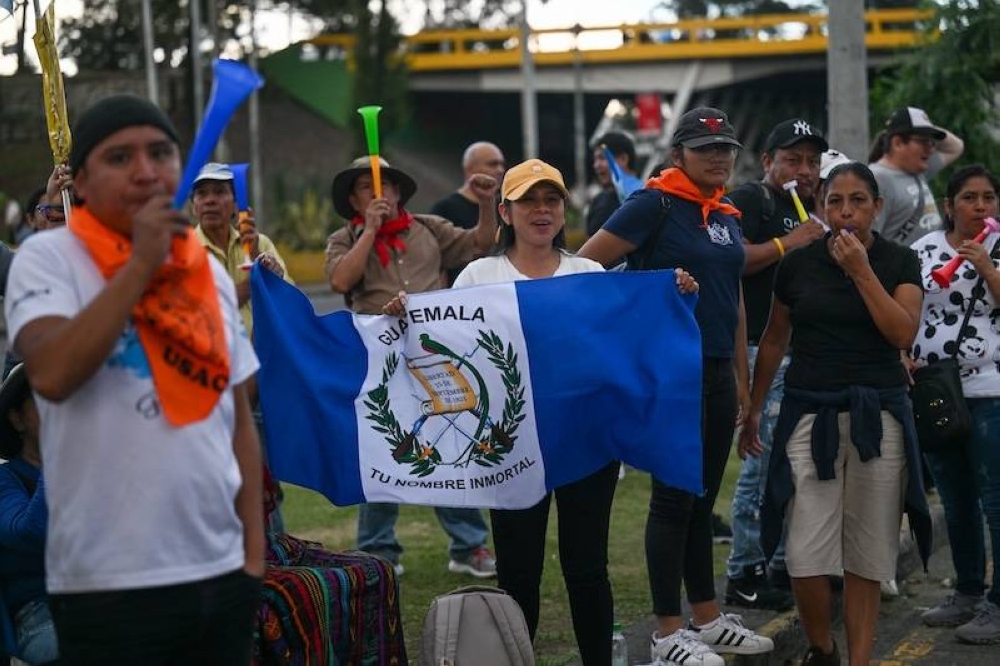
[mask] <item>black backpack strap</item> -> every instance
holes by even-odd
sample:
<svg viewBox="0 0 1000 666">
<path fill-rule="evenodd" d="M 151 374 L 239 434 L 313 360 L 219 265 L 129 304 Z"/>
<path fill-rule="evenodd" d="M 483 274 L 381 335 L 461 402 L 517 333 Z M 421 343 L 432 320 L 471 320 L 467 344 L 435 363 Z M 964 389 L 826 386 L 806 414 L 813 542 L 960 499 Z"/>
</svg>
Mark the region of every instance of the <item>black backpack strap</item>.
<svg viewBox="0 0 1000 666">
<path fill-rule="evenodd" d="M 760 190 L 762 205 L 761 204 L 760 221 L 762 226 L 771 220 L 776 210 L 776 205 L 773 193 L 769 187 L 762 181 L 757 181 L 757 185 Z"/>
<path fill-rule="evenodd" d="M 647 270 L 649 267 L 649 263 L 657 244 L 671 207 L 671 201 L 669 196 L 665 193 L 661 193 L 659 213 L 656 226 L 650 235 L 642 245 L 634 252 L 630 255 L 628 263 L 628 270 Z"/>
</svg>

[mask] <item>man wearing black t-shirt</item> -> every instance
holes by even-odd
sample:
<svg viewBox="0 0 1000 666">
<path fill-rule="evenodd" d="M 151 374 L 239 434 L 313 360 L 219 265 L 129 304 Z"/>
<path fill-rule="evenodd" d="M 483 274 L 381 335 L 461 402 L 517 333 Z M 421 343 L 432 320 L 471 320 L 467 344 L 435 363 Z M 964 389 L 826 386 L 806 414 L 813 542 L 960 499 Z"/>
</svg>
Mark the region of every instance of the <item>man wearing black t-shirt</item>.
<svg viewBox="0 0 1000 666">
<path fill-rule="evenodd" d="M 767 323 L 774 277 L 779 261 L 785 253 L 804 246 L 825 235 L 823 227 L 815 219 L 801 223 L 791 196 L 783 185 L 793 180 L 797 182 L 796 189 L 806 209 L 811 209 L 814 192 L 818 183 L 821 153 L 829 148 L 820 130 L 801 119 L 790 119 L 776 125 L 767 138 L 761 160 L 764 172 L 764 181 L 747 183 L 732 191 L 728 196 L 742 213 L 741 225 L 746 245 L 746 261 L 743 284 L 747 321 L 750 364 L 755 362 L 758 344 Z M 743 462 L 732 505 L 733 546 L 727 564 L 726 603 L 747 607 L 784 609 L 792 606 L 793 601 L 789 592 L 769 584 L 766 572 L 766 560 L 760 545 L 760 505 L 762 501 L 773 430 L 781 402 L 786 359 L 782 364 L 769 393 L 761 421 L 760 434 L 764 450 L 760 458 L 749 457 Z M 782 543 L 771 562 L 772 572 L 784 573 L 784 549 Z"/>
<path fill-rule="evenodd" d="M 483 173 L 501 181 L 505 171 L 505 158 L 499 147 L 492 143 L 481 141 L 469 145 L 464 152 L 462 165 L 465 181 L 459 189 L 438 201 L 432 206 L 430 213 L 444 218 L 461 228 L 472 229 L 478 224 L 479 208 L 478 201 L 469 185 L 469 180 L 473 175 Z"/>
<path fill-rule="evenodd" d="M 464 152 L 462 165 L 465 181 L 459 189 L 436 202 L 430 209 L 430 213 L 444 218 L 460 228 L 471 229 L 478 225 L 479 204 L 469 184 L 470 179 L 474 174 L 484 173 L 496 178 L 498 182 L 502 181 L 505 170 L 505 158 L 499 147 L 492 143 L 480 140 L 468 146 Z M 451 285 L 464 266 L 447 271 L 447 285 Z"/>
</svg>

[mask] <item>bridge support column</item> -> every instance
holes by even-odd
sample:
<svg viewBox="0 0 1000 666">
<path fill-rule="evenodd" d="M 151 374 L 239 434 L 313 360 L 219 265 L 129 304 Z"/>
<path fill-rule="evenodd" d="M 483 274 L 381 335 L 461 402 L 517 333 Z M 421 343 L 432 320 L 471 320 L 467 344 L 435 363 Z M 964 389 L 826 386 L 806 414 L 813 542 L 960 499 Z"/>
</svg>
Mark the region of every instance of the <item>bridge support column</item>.
<svg viewBox="0 0 1000 666">
<path fill-rule="evenodd" d="M 865 35 L 864 0 L 838 0 L 829 4 L 828 24 L 829 34 L 827 58 L 828 68 L 828 135 L 831 147 L 841 151 L 854 160 L 866 162 L 869 142 L 867 60 Z"/>
<path fill-rule="evenodd" d="M 523 85 L 521 94 L 524 160 L 538 157 L 538 135 L 536 85 L 534 62 L 530 47 L 530 28 L 528 22 L 527 0 L 522 0 L 520 28 L 521 72 Z"/>
</svg>

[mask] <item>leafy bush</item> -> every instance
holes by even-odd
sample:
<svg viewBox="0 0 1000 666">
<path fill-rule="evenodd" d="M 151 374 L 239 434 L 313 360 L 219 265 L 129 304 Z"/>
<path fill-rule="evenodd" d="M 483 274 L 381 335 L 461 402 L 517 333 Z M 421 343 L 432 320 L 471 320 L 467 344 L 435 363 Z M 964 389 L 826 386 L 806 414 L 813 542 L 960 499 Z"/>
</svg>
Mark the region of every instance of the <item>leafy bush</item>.
<svg viewBox="0 0 1000 666">
<path fill-rule="evenodd" d="M 295 251 L 312 250 L 321 250 L 325 247 L 328 236 L 343 224 L 335 216 L 331 201 L 324 187 L 313 183 L 289 186 L 283 177 L 279 176 L 276 183 L 277 217 L 265 229 L 274 241 Z"/>
</svg>

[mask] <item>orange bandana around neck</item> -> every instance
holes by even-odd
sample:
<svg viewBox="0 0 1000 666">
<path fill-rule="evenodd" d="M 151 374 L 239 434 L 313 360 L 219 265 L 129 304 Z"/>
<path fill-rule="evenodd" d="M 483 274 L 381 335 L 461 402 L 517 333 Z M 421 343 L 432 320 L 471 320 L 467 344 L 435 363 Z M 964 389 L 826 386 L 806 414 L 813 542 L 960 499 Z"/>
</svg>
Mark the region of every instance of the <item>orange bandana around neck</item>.
<svg viewBox="0 0 1000 666">
<path fill-rule="evenodd" d="M 658 177 L 650 178 L 646 183 L 647 188 L 660 190 L 700 205 L 703 218 L 702 226 L 707 227 L 710 213 L 716 210 L 741 219 L 741 212 L 731 204 L 720 201 L 725 191 L 720 187 L 714 192 L 711 198 L 706 198 L 682 170 L 673 166 L 662 171 Z"/>
<path fill-rule="evenodd" d="M 398 217 L 393 219 L 384 221 L 375 235 L 374 248 L 380 263 L 383 267 L 387 267 L 391 258 L 390 250 L 401 253 L 406 251 L 406 243 L 399 236 L 411 227 L 413 220 L 413 216 L 404 209 L 400 208 Z M 356 214 L 352 221 L 352 225 L 356 228 L 365 226 L 365 217 Z"/>
<path fill-rule="evenodd" d="M 230 361 L 217 289 L 206 252 L 192 228 L 184 238 L 175 238 L 168 258 L 154 275 L 142 297 L 132 309 L 132 319 L 150 366 L 153 382 L 166 419 L 173 426 L 185 426 L 204 419 L 211 413 L 229 382 Z M 68 225 L 72 233 L 82 241 L 103 276 L 109 280 L 125 265 L 132 252 L 131 240 L 118 234 L 100 222 L 84 207 L 74 209 Z"/>
</svg>

